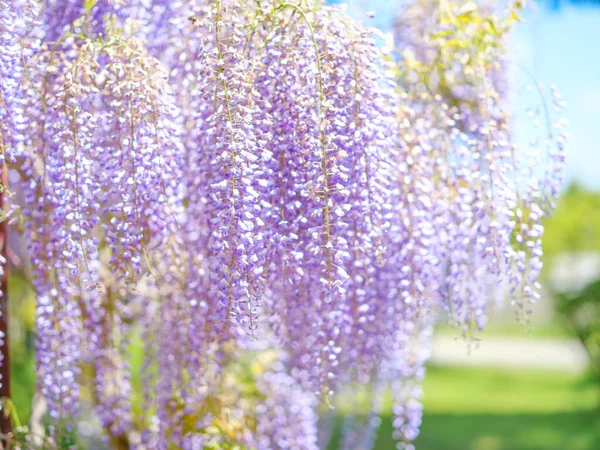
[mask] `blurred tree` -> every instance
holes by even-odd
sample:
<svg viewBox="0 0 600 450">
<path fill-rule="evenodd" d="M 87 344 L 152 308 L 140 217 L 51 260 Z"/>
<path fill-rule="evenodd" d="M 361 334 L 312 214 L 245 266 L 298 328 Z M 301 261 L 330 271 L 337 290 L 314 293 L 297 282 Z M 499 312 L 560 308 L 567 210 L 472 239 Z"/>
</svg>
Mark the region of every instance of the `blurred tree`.
<svg viewBox="0 0 600 450">
<path fill-rule="evenodd" d="M 547 218 L 544 223 L 545 233 L 543 244 L 545 259 L 549 267 L 557 255 L 564 252 L 576 252 L 594 250 L 600 251 L 600 193 L 588 190 L 574 183 L 570 185 L 557 202 L 557 207 L 552 217 Z"/>
<path fill-rule="evenodd" d="M 554 216 L 545 221 L 546 232 L 543 245 L 548 269 L 546 276 L 556 276 L 553 266 L 557 265 L 559 255 L 571 254 L 576 256 L 596 252 L 600 253 L 600 193 L 587 190 L 576 184 L 572 184 L 560 198 Z M 600 383 L 600 278 L 586 282 L 582 287 L 572 283 L 561 287 L 559 283 L 548 283 L 554 287 L 557 310 L 570 331 L 580 340 L 589 355 L 594 377 Z M 580 267 L 573 270 L 581 271 Z"/>
<path fill-rule="evenodd" d="M 558 304 L 558 309 L 562 314 L 568 325 L 571 330 L 583 344 L 589 356 L 594 376 L 600 383 L 600 280 L 597 280 L 585 286 L 579 293 L 561 293 L 557 294 Z"/>
</svg>

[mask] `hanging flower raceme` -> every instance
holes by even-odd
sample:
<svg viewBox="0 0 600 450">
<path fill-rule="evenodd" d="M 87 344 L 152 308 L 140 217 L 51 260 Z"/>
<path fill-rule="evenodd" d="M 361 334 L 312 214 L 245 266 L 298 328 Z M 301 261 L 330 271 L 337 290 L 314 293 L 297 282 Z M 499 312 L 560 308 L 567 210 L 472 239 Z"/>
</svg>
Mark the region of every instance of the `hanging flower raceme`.
<svg viewBox="0 0 600 450">
<path fill-rule="evenodd" d="M 269 148 L 273 154 L 271 168 L 276 175 L 268 183 L 271 207 L 269 238 L 274 244 L 269 260 L 268 275 L 275 289 L 271 292 L 273 313 L 282 320 L 273 328 L 281 342 L 293 343 L 292 351 L 299 378 L 317 390 L 330 383 L 335 376 L 340 333 L 336 320 L 340 315 L 347 294 L 343 284 L 349 278 L 345 266 L 348 254 L 343 217 L 348 210 L 342 178 L 347 178 L 349 157 L 336 141 L 336 127 L 346 127 L 347 105 L 342 106 L 332 87 L 335 80 L 334 65 L 338 63 L 349 67 L 347 57 L 340 51 L 343 40 L 330 31 L 334 20 L 326 10 L 316 18 L 306 16 L 292 27 L 274 31 L 266 48 L 266 56 L 262 63 L 264 68 L 258 79 L 258 86 L 273 118 L 272 139 Z M 295 14 L 291 7 L 286 14 Z M 340 83 L 350 83 L 346 77 Z"/>
<path fill-rule="evenodd" d="M 92 230 L 99 220 L 95 198 L 99 191 L 98 180 L 93 173 L 98 156 L 94 142 L 98 119 L 91 114 L 93 90 L 88 83 L 96 68 L 91 45 L 83 45 L 78 50 L 78 56 L 71 62 L 42 49 L 29 66 L 25 115 L 30 125 L 25 136 L 26 159 L 19 161 L 30 179 L 23 186 L 26 201 L 38 197 L 37 202 L 29 203 L 23 212 L 29 220 L 26 234 L 33 257 L 34 282 L 38 295 L 38 371 L 41 389 L 48 399 L 52 417 L 57 419 L 72 416 L 77 406 L 81 351 L 83 340 L 82 322 L 85 314 L 85 298 L 89 296 L 89 290 L 97 281 L 97 241 L 92 235 Z M 32 170 L 41 163 L 42 174 Z M 49 86 L 49 80 L 56 82 Z M 90 329 L 92 336 L 96 330 Z"/>
<path fill-rule="evenodd" d="M 67 54 L 56 48 L 41 51 L 30 62 L 30 82 L 27 115 L 32 126 L 24 142 L 35 165 L 42 164 L 42 173 L 33 173 L 24 190 L 29 198 L 42 197 L 23 212 L 29 219 L 28 233 L 35 271 L 35 284 L 39 295 L 38 322 L 38 361 L 43 390 L 51 401 L 51 410 L 55 416 L 72 415 L 75 407 L 80 362 L 92 363 L 100 418 L 115 437 L 129 428 L 128 375 L 123 354 L 129 312 L 120 305 L 122 295 L 132 294 L 118 280 L 136 283 L 143 272 L 153 273 L 155 261 L 175 271 L 174 235 L 181 196 L 178 184 L 181 148 L 178 144 L 178 116 L 161 68 L 136 41 L 128 40 L 105 46 L 104 42 L 84 41 Z M 101 248 L 102 240 L 108 244 L 109 256 Z M 111 283 L 109 290 L 104 286 L 108 279 Z M 115 273 L 114 278 L 103 267 Z M 165 301 L 165 311 L 171 305 Z"/>
<path fill-rule="evenodd" d="M 19 86 L 23 71 L 21 60 L 21 46 L 19 40 L 22 29 L 24 18 L 19 16 L 15 10 L 3 1 L 0 5 L 0 40 L 1 44 L 0 57 L 0 134 L 1 164 L 5 163 L 5 158 L 15 159 L 16 146 L 18 134 L 16 122 L 19 116 L 14 108 L 18 107 Z"/>
<path fill-rule="evenodd" d="M 214 101 L 215 109 L 206 119 L 208 126 L 204 138 L 204 150 L 209 156 L 209 166 L 204 168 L 204 179 L 209 182 L 207 197 L 211 274 L 211 299 L 218 308 L 213 319 L 217 334 L 227 333 L 232 326 L 241 325 L 253 336 L 257 328 L 257 321 L 262 293 L 261 278 L 264 268 L 263 215 L 271 206 L 261 198 L 260 192 L 265 182 L 264 164 L 270 160 L 272 153 L 266 149 L 262 125 L 269 120 L 256 106 L 250 61 L 243 54 L 244 26 L 237 8 L 217 2 L 212 8 L 206 20 L 197 24 L 205 29 L 206 36 L 200 51 L 203 70 L 200 74 L 199 93 L 205 99 Z"/>
<path fill-rule="evenodd" d="M 114 273 L 128 284 L 137 283 L 141 289 L 140 322 L 143 326 L 148 354 L 154 355 L 160 363 L 157 369 L 152 366 L 146 367 L 147 380 L 156 391 L 156 398 L 147 397 L 148 407 L 157 406 L 166 430 L 168 423 L 165 409 L 173 396 L 174 386 L 181 386 L 182 366 L 188 338 L 185 315 L 185 302 L 181 294 L 185 269 L 179 256 L 181 242 L 176 236 L 180 226 L 179 221 L 183 191 L 180 183 L 183 149 L 179 141 L 181 133 L 181 116 L 175 105 L 163 68 L 155 58 L 149 56 L 138 41 L 130 40 L 105 50 L 110 61 L 104 65 L 99 75 L 103 107 L 101 112 L 104 129 L 102 147 L 104 154 L 102 159 L 104 172 L 111 185 L 105 189 L 104 210 L 110 214 L 103 226 L 105 230 L 105 240 L 111 250 L 110 265 Z M 157 289 L 164 299 L 157 304 L 150 299 Z M 163 341 L 165 330 L 176 330 L 171 339 Z M 149 283 L 141 279 L 142 274 L 150 274 Z"/>
<path fill-rule="evenodd" d="M 267 450 L 285 448 L 303 450 L 317 450 L 317 417 L 315 409 L 317 398 L 313 395 L 303 390 L 292 377 L 288 375 L 281 369 L 264 374 L 258 382 L 258 388 L 264 400 L 256 406 L 256 437 L 252 447 Z"/>
<path fill-rule="evenodd" d="M 543 197 L 540 174 L 525 173 L 515 148 L 511 138 L 511 126 L 506 110 L 506 89 L 504 84 L 507 60 L 504 46 L 496 44 L 510 30 L 510 20 L 504 20 L 491 14 L 489 4 L 478 7 L 475 3 L 462 7 L 458 4 L 434 5 L 430 2 L 416 1 L 408 11 L 419 9 L 430 11 L 417 19 L 403 16 L 412 26 L 398 28 L 399 37 L 413 52 L 405 53 L 401 83 L 407 91 L 410 107 L 419 126 L 418 137 L 440 135 L 428 145 L 432 157 L 435 222 L 434 257 L 440 264 L 434 280 L 443 280 L 436 291 L 451 317 L 466 332 L 484 327 L 491 291 L 510 290 L 517 304 L 522 305 L 523 293 L 537 291 L 535 279 L 541 266 L 534 261 L 535 270 L 524 277 L 524 254 L 520 243 L 512 240 L 519 218 L 514 220 L 515 214 L 523 215 L 522 207 L 517 208 L 523 197 L 532 199 L 525 208 L 533 211 L 533 219 L 540 220 Z M 520 180 L 527 178 L 531 181 L 525 193 Z M 422 28 L 422 20 L 433 20 L 432 24 Z M 426 28 L 432 33 L 415 32 Z M 430 67 L 441 69 L 431 74 Z M 535 239 L 527 245 L 534 248 Z"/>
<path fill-rule="evenodd" d="M 369 295 L 373 293 L 376 276 L 387 256 L 386 237 L 391 225 L 393 195 L 394 163 L 398 156 L 398 131 L 395 121 L 395 114 L 398 106 L 395 86 L 391 78 L 391 67 L 383 63 L 375 47 L 376 32 L 341 22 L 335 33 L 348 42 L 343 44 L 348 51 L 348 61 L 344 68 L 347 81 L 336 85 L 340 105 L 347 105 L 349 117 L 339 139 L 339 147 L 346 153 L 348 172 L 342 176 L 338 186 L 343 185 L 347 212 L 340 220 L 346 228 L 346 239 L 348 243 L 348 260 L 345 265 L 349 278 L 343 314 L 349 326 L 345 331 L 340 345 L 347 348 L 342 355 L 346 368 L 357 367 L 365 374 L 374 371 L 382 354 L 378 342 L 378 337 L 389 336 L 393 331 L 379 326 L 383 324 L 375 320 L 378 305 L 376 300 Z"/>
<path fill-rule="evenodd" d="M 47 0 L 41 3 L 40 20 L 42 24 L 44 37 L 46 42 L 54 44 L 66 38 L 70 32 L 76 33 L 81 33 L 91 38 L 106 32 L 106 21 L 111 13 L 122 17 L 122 2 L 115 0 Z"/>
<path fill-rule="evenodd" d="M 263 39 L 266 43 L 257 81 L 258 89 L 272 118 L 270 150 L 273 154 L 270 167 L 276 178 L 267 184 L 271 206 L 269 240 L 276 243 L 268 259 L 268 269 L 273 329 L 280 342 L 293 343 L 292 354 L 300 371 L 296 374 L 315 388 L 331 385 L 342 368 L 339 361 L 344 336 L 357 334 L 362 343 L 368 340 L 359 329 L 359 310 L 365 312 L 365 287 L 383 253 L 383 234 L 386 227 L 390 177 L 389 158 L 394 127 L 390 112 L 394 106 L 394 90 L 382 64 L 377 60 L 371 33 L 341 19 L 336 9 L 324 9 L 314 16 L 284 5 L 289 16 L 302 13 L 304 18 L 293 25 L 283 21 Z M 350 344 L 354 356 L 362 351 Z"/>
<path fill-rule="evenodd" d="M 165 74 L 158 61 L 148 56 L 139 42 L 133 41 L 105 49 L 109 61 L 98 75 L 102 78 L 101 92 L 103 105 L 102 120 L 104 128 L 100 150 L 104 153 L 101 160 L 103 173 L 110 184 L 105 188 L 103 201 L 111 216 L 108 224 L 104 225 L 107 243 L 113 249 L 111 263 L 114 270 L 128 281 L 135 283 L 143 270 L 153 271 L 149 248 L 166 249 L 173 245 L 170 239 L 177 229 L 177 217 L 180 213 L 181 190 L 178 183 L 182 158 L 182 148 L 178 140 L 180 132 L 179 112 L 173 103 Z"/>
<path fill-rule="evenodd" d="M 210 248 L 211 230 L 209 218 L 210 204 L 211 155 L 207 148 L 207 131 L 213 127 L 209 120 L 215 111 L 214 97 L 203 95 L 202 88 L 208 81 L 198 75 L 207 68 L 199 55 L 199 48 L 207 43 L 206 29 L 197 25 L 190 17 L 204 17 L 208 12 L 207 2 L 199 0 L 183 0 L 167 4 L 160 1 L 127 2 L 123 7 L 125 15 L 133 20 L 136 35 L 145 41 L 148 53 L 160 60 L 169 75 L 168 81 L 178 108 L 180 128 L 179 135 L 184 146 L 179 184 L 184 189 L 182 201 L 186 205 L 185 212 L 177 217 L 177 264 L 181 269 L 168 285 L 169 308 L 162 307 L 147 328 L 160 331 L 153 332 L 158 340 L 163 333 L 175 332 L 171 339 L 157 343 L 153 340 L 147 349 L 149 362 L 153 357 L 160 359 L 160 373 L 157 388 L 161 393 L 158 399 L 163 434 L 176 430 L 177 438 L 173 437 L 173 442 L 187 443 L 192 433 L 177 426 L 183 415 L 196 411 L 205 399 L 206 392 L 213 388 L 222 359 L 220 345 L 231 338 L 227 325 L 219 314 L 222 308 L 220 295 L 209 295 L 211 265 L 214 261 Z M 184 371 L 193 375 L 182 379 Z M 150 378 L 154 369 L 145 370 Z M 214 39 L 214 33 L 210 31 L 208 38 Z"/>
</svg>

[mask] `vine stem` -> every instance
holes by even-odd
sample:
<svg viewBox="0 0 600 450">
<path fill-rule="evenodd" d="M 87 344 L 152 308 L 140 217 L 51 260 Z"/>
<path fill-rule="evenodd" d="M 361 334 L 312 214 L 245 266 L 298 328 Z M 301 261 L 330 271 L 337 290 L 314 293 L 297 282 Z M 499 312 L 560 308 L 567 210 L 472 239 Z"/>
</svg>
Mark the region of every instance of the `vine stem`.
<svg viewBox="0 0 600 450">
<path fill-rule="evenodd" d="M 230 165 L 232 173 L 230 185 L 231 187 L 232 209 L 231 218 L 228 229 L 229 248 L 231 249 L 231 257 L 229 267 L 227 294 L 227 321 L 229 321 L 232 306 L 233 296 L 233 281 L 232 274 L 235 263 L 235 254 L 232 242 L 233 229 L 237 206 L 235 200 L 235 195 L 236 185 L 233 173 L 235 169 L 236 160 L 234 151 L 230 151 Z M 217 83 L 220 75 L 226 108 L 228 122 L 232 125 L 229 128 L 230 140 L 232 144 L 235 140 L 233 132 L 233 118 L 231 105 L 227 83 L 224 73 L 224 66 L 221 65 L 221 61 L 224 61 L 224 56 L 222 51 L 219 30 L 222 12 L 222 1 L 217 2 L 217 12 L 215 20 L 215 39 L 219 69 L 218 67 Z"/>
<path fill-rule="evenodd" d="M 312 25 L 303 9 L 294 4 L 283 3 L 278 7 L 282 9 L 290 8 L 299 13 L 305 22 L 310 34 L 315 53 L 318 76 L 319 96 L 320 137 L 321 145 L 321 168 L 323 172 L 323 198 L 324 202 L 323 209 L 324 223 L 326 242 L 325 247 L 327 259 L 327 281 L 331 284 L 332 274 L 332 255 L 330 211 L 329 182 L 327 148 L 325 131 L 323 123 L 324 119 L 324 106 L 326 98 L 323 81 L 323 71 L 320 51 L 314 30 Z"/>
<path fill-rule="evenodd" d="M 90 279 L 90 283 L 94 282 L 94 278 L 90 268 L 87 250 L 83 239 L 81 195 L 79 169 L 79 157 L 78 153 L 79 149 L 78 136 L 78 127 L 77 123 L 78 117 L 77 111 L 78 107 L 76 94 L 72 93 L 72 99 L 74 102 L 71 121 L 72 119 L 71 129 L 73 142 L 75 173 L 75 188 L 77 212 L 78 238 L 83 257 L 84 265 Z M 73 82 L 75 84 L 79 73 L 79 64 L 76 64 Z M 66 101 L 65 106 L 65 114 L 69 117 L 68 104 Z"/>
<path fill-rule="evenodd" d="M 143 256 L 149 273 L 152 277 L 158 289 L 160 289 L 160 283 L 158 278 L 152 268 L 145 243 L 146 236 L 145 229 L 141 227 L 141 224 L 139 208 L 139 201 L 137 181 L 137 166 L 136 162 L 135 135 L 134 111 L 133 100 L 133 93 L 130 93 L 129 98 L 129 127 L 130 137 L 129 154 L 132 171 L 133 189 L 134 209 L 135 219 L 139 230 L 141 230 L 141 238 L 140 242 Z M 134 79 L 130 77 L 131 82 L 133 83 Z M 131 59 L 127 62 L 131 63 Z"/>
<path fill-rule="evenodd" d="M 322 211 L 324 222 L 323 224 L 324 228 L 326 242 L 324 246 L 326 253 L 326 277 L 329 296 L 331 292 L 332 269 L 334 265 L 332 257 L 332 225 L 330 219 L 330 207 L 328 163 L 327 152 L 327 141 L 324 123 L 325 119 L 325 107 L 326 97 L 323 78 L 324 74 L 322 58 L 314 29 L 304 10 L 298 5 L 287 3 L 281 3 L 278 8 L 282 10 L 289 8 L 299 13 L 308 28 L 315 53 L 318 78 L 319 100 L 319 122 L 321 153 L 321 168 L 323 175 L 323 203 Z M 329 390 L 325 382 L 321 384 L 321 394 L 326 406 L 330 409 L 334 409 L 329 394 Z"/>
</svg>

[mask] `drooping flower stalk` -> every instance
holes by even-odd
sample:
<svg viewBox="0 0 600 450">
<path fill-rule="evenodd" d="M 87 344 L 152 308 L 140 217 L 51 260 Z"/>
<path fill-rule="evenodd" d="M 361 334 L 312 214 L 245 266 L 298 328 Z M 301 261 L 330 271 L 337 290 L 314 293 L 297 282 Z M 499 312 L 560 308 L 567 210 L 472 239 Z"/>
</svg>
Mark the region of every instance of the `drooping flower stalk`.
<svg viewBox="0 0 600 450">
<path fill-rule="evenodd" d="M 201 79 L 199 87 L 200 94 L 207 100 L 214 98 L 215 108 L 206 121 L 210 128 L 206 130 L 205 143 L 210 158 L 205 177 L 211 181 L 207 195 L 208 203 L 209 246 L 211 253 L 211 289 L 209 294 L 220 308 L 214 321 L 216 336 L 226 332 L 231 326 L 244 325 L 253 337 L 257 327 L 257 318 L 261 300 L 261 275 L 264 269 L 264 246 L 260 229 L 265 224 L 260 215 L 271 206 L 260 199 L 260 189 L 264 182 L 261 164 L 271 159 L 271 153 L 263 147 L 260 132 L 261 122 L 268 120 L 260 114 L 253 99 L 255 95 L 249 62 L 243 56 L 243 26 L 236 8 L 216 2 L 211 11 L 215 22 L 199 23 L 213 34 L 204 43 Z"/>
<path fill-rule="evenodd" d="M 257 416 L 256 441 L 252 443 L 255 448 L 266 449 L 276 449 L 283 448 L 313 450 L 317 450 L 317 416 L 314 408 L 317 403 L 317 398 L 309 393 L 303 391 L 293 378 L 281 370 L 267 373 L 259 380 L 258 387 L 265 400 L 256 407 Z"/>
</svg>

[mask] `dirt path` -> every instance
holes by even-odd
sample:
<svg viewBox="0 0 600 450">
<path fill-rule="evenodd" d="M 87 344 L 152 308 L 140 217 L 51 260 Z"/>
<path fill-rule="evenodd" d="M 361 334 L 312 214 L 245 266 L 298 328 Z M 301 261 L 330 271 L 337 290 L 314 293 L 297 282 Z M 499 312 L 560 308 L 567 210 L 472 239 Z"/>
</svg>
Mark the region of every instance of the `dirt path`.
<svg viewBox="0 0 600 450">
<path fill-rule="evenodd" d="M 475 343 L 469 344 L 464 340 L 442 335 L 434 338 L 432 352 L 431 363 L 443 365 L 504 367 L 558 370 L 579 373 L 584 371 L 588 364 L 587 354 L 579 342 L 574 340 L 501 337 L 486 337 Z"/>
</svg>

